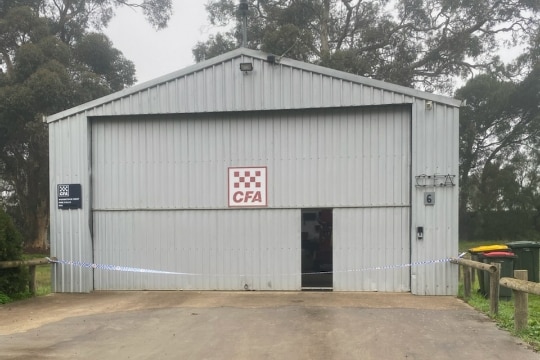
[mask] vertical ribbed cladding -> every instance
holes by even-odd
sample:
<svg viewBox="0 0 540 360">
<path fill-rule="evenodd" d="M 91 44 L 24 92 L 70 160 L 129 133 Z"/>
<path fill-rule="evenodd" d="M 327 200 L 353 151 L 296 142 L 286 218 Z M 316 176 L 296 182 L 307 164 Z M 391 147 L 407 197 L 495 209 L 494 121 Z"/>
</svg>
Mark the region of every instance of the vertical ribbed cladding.
<svg viewBox="0 0 540 360">
<path fill-rule="evenodd" d="M 50 174 L 51 229 L 51 255 L 63 259 L 92 262 L 92 252 L 90 230 L 90 190 L 88 162 L 89 155 L 88 130 L 86 116 L 75 116 L 49 125 L 49 140 L 50 168 L 59 170 Z M 87 269 L 76 268 L 60 265 L 53 266 L 52 285 L 53 291 L 60 292 L 87 292 L 92 290 L 92 272 Z M 57 184 L 81 184 L 82 190 L 82 209 L 70 210 L 58 210 L 57 189 Z"/>
<path fill-rule="evenodd" d="M 410 263 L 410 253 L 408 233 L 410 207 L 388 207 L 386 208 L 351 208 L 334 210 L 334 234 L 333 238 L 334 264 L 334 290 L 341 291 L 369 291 L 406 292 L 410 291 L 410 282 L 409 267 L 399 267 Z M 386 269 L 379 268 L 390 267 Z"/>
<path fill-rule="evenodd" d="M 127 266 L 162 270 L 164 264 L 176 271 L 196 273 L 179 283 L 167 276 L 138 275 L 128 288 L 175 289 L 240 289 L 239 281 L 249 288 L 286 290 L 299 288 L 300 207 L 351 207 L 351 224 L 341 221 L 342 212 L 336 210 L 336 223 L 343 228 L 335 234 L 336 262 L 346 266 L 343 270 L 374 266 L 372 260 L 379 264 L 408 263 L 408 242 L 401 244 L 403 237 L 397 235 L 405 221 L 390 226 L 391 232 L 378 239 L 374 234 L 383 233 L 388 226 L 382 219 L 385 215 L 394 223 L 394 208 L 408 216 L 409 162 L 409 134 L 410 113 L 407 106 L 366 109 L 359 108 L 258 113 L 187 115 L 179 117 L 102 118 L 93 120 L 92 165 L 95 178 L 93 195 L 96 233 L 94 248 L 97 262 Z M 228 166 L 267 166 L 269 173 L 269 207 L 278 211 L 246 210 L 227 210 L 227 170 Z M 375 273 L 375 278 L 366 281 L 388 291 L 405 291 L 409 289 L 408 281 L 398 280 Z M 127 275 L 99 272 L 96 288 L 117 289 Z M 349 248 L 354 241 L 361 242 L 356 252 L 368 253 L 370 257 L 351 263 L 342 261 L 341 256 L 350 256 Z M 361 236 L 355 236 L 357 220 L 372 216 Z M 178 269 L 172 259 L 170 249 L 176 249 L 175 259 L 188 254 L 182 262 L 188 270 Z M 242 275 L 224 283 L 218 281 L 213 273 L 219 269 L 227 276 Z M 373 286 L 356 281 L 349 285 L 358 290 L 372 290 Z M 280 272 L 270 262 L 277 257 L 288 260 L 279 266 Z M 397 242 L 400 255 L 395 257 L 389 249 Z M 221 263 L 214 258 L 221 252 L 228 254 Z M 133 255 L 127 258 L 122 249 Z"/>
<path fill-rule="evenodd" d="M 300 277 L 290 283 L 286 274 L 299 270 L 300 207 L 334 207 L 338 223 L 342 214 L 352 222 L 358 220 L 384 228 L 386 218 L 395 230 L 410 218 L 410 251 L 413 262 L 446 257 L 457 250 L 457 188 L 436 188 L 437 204 L 427 209 L 423 203 L 423 189 L 414 188 L 415 176 L 421 174 L 448 173 L 457 175 L 458 153 L 458 107 L 449 99 L 433 102 L 433 110 L 425 110 L 426 99 L 435 99 L 432 95 L 285 59 L 275 64 L 267 63 L 265 54 L 244 49 L 180 72 L 79 107 L 50 118 L 51 188 L 51 245 L 53 255 L 69 260 L 92 261 L 90 200 L 94 201 L 95 221 L 105 224 L 103 229 L 95 224 L 94 240 L 111 239 L 112 243 L 103 244 L 112 261 L 142 263 L 151 267 L 176 266 L 179 257 L 189 255 L 181 262 L 209 273 L 248 269 L 261 273 L 266 268 L 268 278 L 253 287 L 279 289 L 299 288 Z M 269 208 L 262 210 L 227 210 L 227 167 L 248 166 L 268 166 Z M 417 294 L 454 294 L 457 284 L 456 269 L 448 264 L 412 268 L 411 291 Z M 100 275 L 117 288 L 128 281 L 134 289 L 157 285 L 167 288 L 206 286 L 210 288 L 235 288 L 243 281 L 228 282 L 209 277 L 204 282 L 183 277 L 180 285 L 175 278 L 123 273 Z M 54 291 L 92 291 L 92 270 L 57 266 Z M 81 183 L 83 188 L 83 210 L 56 209 L 56 186 L 60 183 Z M 198 247 L 177 237 L 187 226 L 201 242 L 210 259 L 216 259 L 219 253 L 228 253 L 222 262 L 206 262 Z M 366 263 L 379 256 L 386 261 L 397 262 L 403 260 L 401 253 L 385 256 L 375 242 L 361 240 L 368 243 Z M 272 246 L 268 233 L 286 242 L 280 244 L 297 260 L 280 263 L 282 270 L 269 266 L 285 251 Z M 336 278 L 338 284 L 359 288 L 374 288 L 371 278 Z M 400 289 L 401 280 L 376 276 L 377 288 Z M 229 225 L 262 240 L 256 247 L 246 237 L 230 240 L 237 235 Z M 254 69 L 250 74 L 242 74 L 238 63 L 253 61 Z M 416 241 L 415 227 L 424 225 L 426 230 L 425 241 Z M 211 225 L 194 231 L 189 224 L 203 225 L 202 213 Z M 363 238 L 371 236 L 375 231 L 366 226 L 360 230 Z M 234 249 L 225 243 L 211 243 L 214 237 L 234 242 Z M 342 232 L 346 249 L 351 235 L 345 226 Z M 115 241 L 126 241 L 124 251 L 115 250 Z M 143 239 L 162 239 L 163 243 L 143 242 Z M 88 122 L 97 124 L 91 136 Z M 347 267 L 363 267 L 361 263 L 348 263 Z M 233 262 L 234 256 L 241 256 L 242 262 Z M 369 207 L 374 209 L 370 214 L 363 210 Z M 88 170 L 92 166 L 92 185 Z M 285 227 L 274 226 L 284 220 Z M 412 126 L 409 111 L 412 103 Z M 404 213 L 411 205 L 410 216 Z M 259 218 L 249 217 L 257 212 Z"/>
<path fill-rule="evenodd" d="M 450 107 L 437 103 L 432 103 L 432 110 L 426 110 L 426 101 L 418 99 L 413 106 L 413 156 L 413 167 L 412 180 L 415 185 L 415 176 L 422 175 L 456 175 L 453 179 L 455 186 L 418 187 L 412 186 L 412 204 L 413 214 L 411 234 L 412 242 L 412 261 L 419 261 L 441 259 L 457 255 L 458 243 L 458 213 L 457 209 L 458 199 L 458 145 L 459 133 L 458 108 Z M 412 292 L 421 295 L 453 295 L 457 293 L 457 267 L 447 263 L 437 265 L 412 268 Z M 424 195 L 426 191 L 435 192 L 436 202 L 433 206 L 424 206 Z M 416 229 L 419 225 L 424 227 L 424 240 L 418 240 L 416 236 Z"/>
<path fill-rule="evenodd" d="M 96 270 L 96 290 L 170 290 L 174 289 L 195 290 L 300 290 L 300 210 L 263 209 L 258 210 L 219 210 L 139 211 L 97 211 L 95 215 L 96 226 L 99 230 L 95 235 L 95 254 L 100 263 L 174 272 L 187 273 L 166 275 Z"/>
<path fill-rule="evenodd" d="M 410 103 L 411 97 L 392 91 L 380 89 L 318 73 L 280 64 L 272 64 L 263 60 L 244 55 L 172 79 L 159 83 L 129 95 L 111 101 L 89 110 L 91 114 L 103 116 L 112 115 L 182 113 L 258 110 L 311 108 Z M 254 70 L 245 74 L 238 69 L 241 62 L 253 62 Z"/>
<path fill-rule="evenodd" d="M 268 166 L 271 207 L 407 206 L 409 201 L 408 190 L 410 184 L 408 148 L 410 139 L 408 132 L 409 114 L 406 107 L 389 107 L 381 109 L 340 109 L 285 112 L 221 114 L 217 115 L 186 115 L 179 117 L 166 117 L 99 119 L 93 120 L 93 165 L 94 183 L 93 202 L 95 209 L 114 209 L 227 208 L 227 168 L 231 166 Z"/>
</svg>

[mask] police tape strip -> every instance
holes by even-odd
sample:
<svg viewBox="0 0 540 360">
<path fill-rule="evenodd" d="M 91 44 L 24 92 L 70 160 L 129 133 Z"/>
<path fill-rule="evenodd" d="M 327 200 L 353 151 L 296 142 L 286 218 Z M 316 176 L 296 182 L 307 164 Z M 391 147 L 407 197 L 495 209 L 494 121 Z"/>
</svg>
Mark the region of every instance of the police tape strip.
<svg viewBox="0 0 540 360">
<path fill-rule="evenodd" d="M 79 267 L 86 268 L 98 269 L 110 271 L 134 272 L 141 273 L 165 274 L 174 275 L 196 275 L 196 274 L 180 272 L 174 272 L 157 270 L 153 270 L 141 268 L 127 267 L 123 266 L 111 265 L 88 263 L 78 261 L 74 261 L 62 260 L 54 258 L 47 258 L 50 263 L 54 263 Z"/>
<path fill-rule="evenodd" d="M 140 268 L 90 263 L 64 260 L 53 258 L 47 258 L 50 263 L 53 263 L 78 267 L 96 269 L 110 271 L 133 272 L 140 273 L 157 274 L 176 275 L 199 276 L 208 276 L 209 274 L 192 273 L 184 272 L 178 272 L 155 270 Z M 307 272 L 300 274 L 305 275 L 327 273 L 342 273 L 361 272 L 396 269 L 435 264 L 450 262 L 451 258 L 444 258 L 442 259 L 422 261 L 405 264 L 370 267 L 352 270 L 334 271 Z M 268 276 L 266 275 L 261 275 L 231 274 L 227 275 L 223 274 L 216 274 L 212 276 Z M 299 275 L 297 274 L 281 274 L 284 275 Z M 460 259 L 464 254 L 464 253 L 459 255 Z"/>
</svg>

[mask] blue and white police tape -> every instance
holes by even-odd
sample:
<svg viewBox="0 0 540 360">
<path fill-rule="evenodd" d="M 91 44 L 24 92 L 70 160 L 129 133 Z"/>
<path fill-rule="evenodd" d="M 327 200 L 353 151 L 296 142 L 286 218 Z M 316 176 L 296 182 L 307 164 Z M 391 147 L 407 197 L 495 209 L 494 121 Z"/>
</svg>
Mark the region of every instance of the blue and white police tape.
<svg viewBox="0 0 540 360">
<path fill-rule="evenodd" d="M 155 270 L 140 268 L 112 265 L 99 264 L 76 261 L 61 260 L 54 258 L 47 258 L 49 262 L 54 263 L 78 267 L 96 269 L 110 271 L 117 271 L 143 273 L 156 274 L 177 275 L 200 276 L 208 276 L 208 274 L 183 272 L 178 272 Z M 435 264 L 450 262 L 451 258 L 443 258 L 441 259 L 421 261 L 404 264 L 379 266 L 369 267 L 358 269 L 347 270 L 329 271 L 312 272 L 300 273 L 303 274 L 337 273 L 365 272 L 369 271 L 388 270 Z M 217 274 L 213 276 L 247 276 L 247 274 L 231 274 L 227 275 L 223 274 Z M 259 275 L 252 274 L 248 276 L 267 276 L 265 275 L 257 274 Z M 296 274 L 280 274 L 283 275 L 298 275 Z M 459 255 L 460 259 L 465 253 L 464 253 Z"/>
<path fill-rule="evenodd" d="M 146 269 L 142 268 L 129 267 L 114 265 L 98 264 L 75 261 L 61 260 L 54 258 L 47 258 L 49 262 L 54 263 L 79 267 L 105 270 L 112 271 L 132 272 L 143 273 L 163 274 L 176 275 L 197 275 L 192 273 L 176 272 L 166 271 Z"/>
</svg>

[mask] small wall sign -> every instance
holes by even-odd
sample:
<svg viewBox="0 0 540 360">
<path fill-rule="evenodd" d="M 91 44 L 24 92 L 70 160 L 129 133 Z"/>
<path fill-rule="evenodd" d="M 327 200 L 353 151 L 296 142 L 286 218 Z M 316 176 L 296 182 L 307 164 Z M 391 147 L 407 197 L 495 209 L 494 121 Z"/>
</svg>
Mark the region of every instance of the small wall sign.
<svg viewBox="0 0 540 360">
<path fill-rule="evenodd" d="M 435 205 L 435 192 L 425 192 L 424 195 L 424 203 L 426 206 Z"/>
<path fill-rule="evenodd" d="M 228 207 L 265 207 L 268 205 L 267 200 L 267 167 L 232 167 L 228 169 L 228 190 L 229 192 Z"/>
<path fill-rule="evenodd" d="M 81 184 L 58 184 L 57 187 L 58 205 L 58 209 L 82 209 L 82 191 Z"/>
</svg>

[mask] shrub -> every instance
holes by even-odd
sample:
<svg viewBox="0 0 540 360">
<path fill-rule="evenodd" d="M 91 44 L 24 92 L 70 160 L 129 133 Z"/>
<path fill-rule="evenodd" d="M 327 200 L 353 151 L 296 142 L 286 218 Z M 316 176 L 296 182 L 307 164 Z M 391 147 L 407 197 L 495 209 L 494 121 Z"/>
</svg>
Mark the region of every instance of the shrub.
<svg viewBox="0 0 540 360">
<path fill-rule="evenodd" d="M 23 242 L 20 234 L 15 227 L 11 219 L 4 210 L 0 209 L 0 261 L 22 260 L 23 256 Z M 0 269 L 0 293 L 9 296 L 24 293 L 28 282 L 28 270 L 24 267 L 18 267 L 20 268 Z"/>
</svg>

